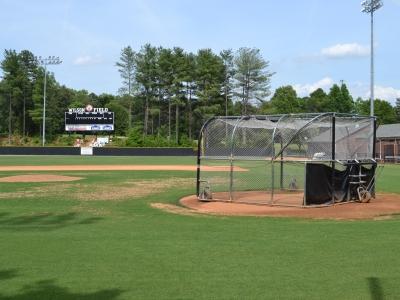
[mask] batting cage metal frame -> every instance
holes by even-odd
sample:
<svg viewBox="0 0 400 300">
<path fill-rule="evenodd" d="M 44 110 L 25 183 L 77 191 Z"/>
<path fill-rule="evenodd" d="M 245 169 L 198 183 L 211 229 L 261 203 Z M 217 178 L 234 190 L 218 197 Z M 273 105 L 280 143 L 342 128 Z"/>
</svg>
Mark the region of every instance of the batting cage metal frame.
<svg viewBox="0 0 400 300">
<path fill-rule="evenodd" d="M 375 196 L 375 176 L 377 164 L 375 160 L 376 118 L 372 117 L 329 112 L 317 114 L 290 114 L 213 117 L 204 124 L 199 135 L 197 162 L 197 198 L 203 201 L 223 201 L 273 205 L 308 207 L 329 205 L 357 201 L 366 201 Z"/>
</svg>

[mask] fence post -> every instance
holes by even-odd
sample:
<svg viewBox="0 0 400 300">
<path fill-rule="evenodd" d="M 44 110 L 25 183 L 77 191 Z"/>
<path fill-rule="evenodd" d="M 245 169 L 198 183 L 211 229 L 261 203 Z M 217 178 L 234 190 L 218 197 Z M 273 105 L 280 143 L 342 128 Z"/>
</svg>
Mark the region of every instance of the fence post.
<svg viewBox="0 0 400 300">
<path fill-rule="evenodd" d="M 335 113 L 333 113 L 332 118 L 332 142 L 331 147 L 332 155 L 331 153 L 332 159 L 332 174 L 331 178 L 332 196 L 332 204 L 336 203 L 335 202 L 335 186 L 334 182 L 335 176 L 335 162 L 336 156 L 335 158 L 336 146 L 336 142 L 335 144 L 336 138 L 336 131 L 335 133 L 336 125 L 336 118 Z"/>
</svg>

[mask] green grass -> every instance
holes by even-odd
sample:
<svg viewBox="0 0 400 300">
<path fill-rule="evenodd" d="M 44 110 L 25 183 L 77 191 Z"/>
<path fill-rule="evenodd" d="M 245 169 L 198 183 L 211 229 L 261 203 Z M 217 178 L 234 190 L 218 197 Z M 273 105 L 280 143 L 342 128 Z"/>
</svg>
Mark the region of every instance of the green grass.
<svg viewBox="0 0 400 300">
<path fill-rule="evenodd" d="M 399 218 L 381 221 L 322 221 L 270 218 L 199 216 L 187 216 L 171 214 L 151 207 L 152 202 L 176 203 L 181 196 L 193 193 L 195 172 L 146 171 L 78 172 L 60 172 L 60 174 L 84 176 L 83 181 L 68 183 L 0 183 L 0 299 L 16 300 L 27 299 L 285 299 L 369 299 L 396 298 L 399 293 L 398 250 L 400 245 Z M 194 164 L 193 158 L 137 158 L 23 157 L 22 164 L 50 164 L 87 163 Z M 85 201 L 77 196 L 110 189 L 134 187 L 136 182 L 150 182 L 142 189 L 151 189 L 151 193 L 138 197 L 133 196 L 123 199 L 115 198 L 111 201 Z M 380 191 L 400 193 L 399 180 L 400 166 L 386 165 L 378 184 Z M 166 191 L 155 188 L 160 183 L 166 183 Z M 1 165 L 12 164 L 4 157 L 0 157 Z M 20 173 L 1 172 L 0 176 Z M 37 196 L 29 196 L 31 191 L 37 192 Z M 15 163 L 21 159 L 12 157 Z M 18 193 L 27 193 L 21 198 Z"/>
</svg>

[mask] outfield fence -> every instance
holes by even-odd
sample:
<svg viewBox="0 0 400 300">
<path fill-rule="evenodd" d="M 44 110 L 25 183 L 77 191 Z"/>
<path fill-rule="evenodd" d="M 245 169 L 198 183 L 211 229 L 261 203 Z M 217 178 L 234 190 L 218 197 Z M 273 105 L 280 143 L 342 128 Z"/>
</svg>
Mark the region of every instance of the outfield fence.
<svg viewBox="0 0 400 300">
<path fill-rule="evenodd" d="M 94 147 L 92 151 L 91 155 L 98 156 L 195 156 L 195 151 L 191 148 L 137 148 L 125 147 L 127 148 L 105 147 L 98 148 Z M 80 147 L 15 147 L 11 146 L 9 147 L 0 147 L 0 155 L 79 155 L 83 154 Z"/>
</svg>

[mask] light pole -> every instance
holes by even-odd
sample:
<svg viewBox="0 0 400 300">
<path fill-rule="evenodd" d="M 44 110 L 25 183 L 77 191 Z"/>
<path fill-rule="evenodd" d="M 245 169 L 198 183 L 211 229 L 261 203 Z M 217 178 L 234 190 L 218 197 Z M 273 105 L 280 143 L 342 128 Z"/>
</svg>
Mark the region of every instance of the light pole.
<svg viewBox="0 0 400 300">
<path fill-rule="evenodd" d="M 37 57 L 36 56 L 36 60 L 40 65 L 44 66 L 44 82 L 43 103 L 43 111 L 42 132 L 42 146 L 46 145 L 45 144 L 45 127 L 46 107 L 46 95 L 47 75 L 47 65 L 54 65 L 61 64 L 62 60 L 58 57 L 52 56 L 46 57 L 48 58 L 43 58 L 41 56 Z"/>
<path fill-rule="evenodd" d="M 362 7 L 362 12 L 364 12 L 370 14 L 371 18 L 371 62 L 370 69 L 371 67 L 370 74 L 370 115 L 374 117 L 374 46 L 373 19 L 374 12 L 384 5 L 383 4 L 382 0 L 366 0 L 361 3 Z"/>
</svg>

